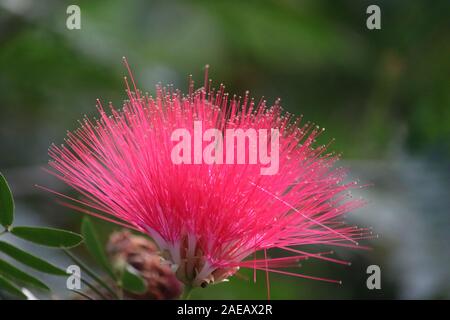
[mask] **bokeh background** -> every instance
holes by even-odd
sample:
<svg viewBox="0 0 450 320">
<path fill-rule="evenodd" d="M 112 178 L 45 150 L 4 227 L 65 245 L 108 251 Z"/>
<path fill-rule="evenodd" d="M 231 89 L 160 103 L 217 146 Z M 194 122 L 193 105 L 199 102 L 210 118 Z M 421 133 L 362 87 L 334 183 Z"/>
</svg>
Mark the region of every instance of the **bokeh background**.
<svg viewBox="0 0 450 320">
<path fill-rule="evenodd" d="M 367 243 L 373 250 L 338 250 L 337 256 L 353 261 L 351 268 L 322 261 L 310 261 L 300 268 L 303 273 L 343 280 L 343 286 L 271 274 L 272 299 L 335 298 L 339 299 L 362 298 L 410 299 L 450 298 L 450 46 L 449 1 L 282 0 L 274 1 L 62 1 L 0 0 L 0 169 L 9 180 L 16 198 L 18 224 L 54 226 L 78 231 L 81 215 L 58 205 L 54 197 L 36 188 L 35 183 L 68 192 L 65 188 L 42 170 L 47 161 L 47 148 L 52 142 L 61 143 L 66 131 L 74 129 L 84 114 L 95 116 L 95 98 L 120 105 L 125 96 L 123 77 L 126 71 L 121 62 L 122 55 L 128 58 L 140 88 L 151 93 L 158 81 L 186 90 L 189 73 L 202 84 L 204 64 L 211 64 L 210 74 L 215 84 L 225 83 L 229 92 L 241 94 L 248 88 L 255 98 L 264 95 L 269 102 L 280 96 L 285 109 L 327 128 L 324 140 L 337 138 L 332 150 L 344 151 L 343 162 L 362 183 L 374 184 L 356 194 L 369 200 L 369 204 L 348 217 L 356 223 L 373 227 L 379 238 Z M 263 274 L 255 285 L 244 271 L 242 277 L 234 277 L 230 282 L 194 292 L 193 298 L 267 298 Z M 381 7 L 382 30 L 366 29 L 366 7 L 375 3 Z M 382 290 L 368 290 L 366 268 L 373 264 L 381 266 Z M 81 30 L 68 30 L 66 9 L 69 4 L 78 4 L 81 9 Z M 63 266 L 69 263 L 56 251 L 32 248 L 33 252 Z M 61 280 L 52 279 L 55 298 L 70 296 Z M 105 239 L 111 227 L 99 222 Z"/>
</svg>

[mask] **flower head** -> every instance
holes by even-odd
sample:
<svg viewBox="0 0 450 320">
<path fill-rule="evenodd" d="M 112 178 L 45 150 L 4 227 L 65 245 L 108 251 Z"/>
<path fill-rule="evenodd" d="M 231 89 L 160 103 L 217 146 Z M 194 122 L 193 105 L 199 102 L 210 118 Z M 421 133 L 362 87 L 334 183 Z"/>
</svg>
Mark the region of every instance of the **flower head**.
<svg viewBox="0 0 450 320">
<path fill-rule="evenodd" d="M 192 81 L 187 96 L 169 87 L 157 86 L 155 98 L 137 90 L 133 79 L 131 89 L 127 82 L 128 100 L 119 111 L 111 105 L 108 114 L 98 100 L 99 120 L 84 119 L 77 130 L 69 132 L 64 145 L 52 145 L 49 152 L 51 172 L 84 196 L 84 200 L 74 200 L 85 207 L 79 209 L 87 213 L 101 212 L 107 214 L 119 223 L 150 235 L 158 245 L 163 257 L 170 262 L 179 279 L 188 285 L 200 286 L 225 280 L 242 267 L 310 278 L 314 277 L 279 270 L 311 257 L 342 263 L 348 263 L 329 257 L 330 252 L 310 253 L 301 250 L 299 246 L 315 244 L 356 247 L 357 240 L 367 236 L 368 230 L 344 224 L 342 215 L 361 205 L 363 201 L 350 199 L 347 194 L 357 183 L 345 181 L 346 170 L 334 166 L 340 156 L 327 151 L 327 145 L 315 146 L 315 140 L 324 130 L 310 123 L 305 123 L 282 110 L 279 99 L 270 107 L 264 100 L 257 102 L 250 97 L 247 91 L 243 97 L 228 96 L 223 85 L 214 91 L 206 76 L 205 85 L 194 92 Z M 236 163 L 195 161 L 198 151 L 206 153 L 205 142 L 189 142 L 179 155 L 193 161 L 174 163 L 173 152 L 179 141 L 174 141 L 174 131 L 182 129 L 195 136 L 195 124 L 199 124 L 203 135 L 211 128 L 223 133 L 228 129 L 254 129 L 257 133 L 266 131 L 270 133 L 254 145 L 248 139 L 244 144 L 225 150 L 210 147 L 210 153 L 243 151 L 244 160 Z M 272 175 L 260 174 L 268 163 L 248 161 L 255 146 L 265 147 L 278 157 L 278 170 Z M 289 256 L 281 258 L 268 258 L 267 249 L 282 248 Z M 269 148 L 274 141 L 278 142 L 278 150 Z M 197 153 L 184 153 L 197 148 Z M 207 140 L 214 146 L 214 139 Z M 256 255 L 260 250 L 264 256 Z"/>
<path fill-rule="evenodd" d="M 158 253 L 158 249 L 152 241 L 143 236 L 133 234 L 126 230 L 119 230 L 110 235 L 107 245 L 107 251 L 113 262 L 118 268 L 122 268 L 124 263 L 129 264 L 139 272 L 147 285 L 147 289 L 145 293 L 138 294 L 130 292 L 126 292 L 128 296 L 135 299 L 175 299 L 179 297 L 182 290 L 182 286 L 168 265 L 163 263 Z"/>
</svg>

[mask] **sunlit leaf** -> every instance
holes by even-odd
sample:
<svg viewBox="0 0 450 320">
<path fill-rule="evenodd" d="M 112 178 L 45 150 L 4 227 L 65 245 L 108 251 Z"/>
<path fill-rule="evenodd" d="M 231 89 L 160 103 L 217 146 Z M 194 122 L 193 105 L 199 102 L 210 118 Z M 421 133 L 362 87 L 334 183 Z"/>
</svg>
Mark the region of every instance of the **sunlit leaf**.
<svg viewBox="0 0 450 320">
<path fill-rule="evenodd" d="M 45 290 L 49 290 L 48 286 L 41 281 L 34 277 L 26 273 L 12 265 L 6 262 L 7 261 L 0 260 L 0 272 L 3 276 L 11 279 L 12 278 L 19 281 L 24 283 L 25 284 L 31 285 L 37 288 L 43 289 Z"/>
<path fill-rule="evenodd" d="M 83 239 L 79 234 L 69 231 L 51 228 L 33 227 L 26 227 L 22 226 L 20 227 L 14 227 L 11 231 L 11 233 L 18 237 L 29 241 L 38 244 L 51 247 L 66 248 L 70 248 L 78 245 Z"/>
<path fill-rule="evenodd" d="M 12 225 L 14 217 L 14 203 L 12 194 L 8 184 L 4 176 L 0 172 L 0 224 L 6 228 Z"/>
<path fill-rule="evenodd" d="M 0 251 L 8 255 L 13 258 L 17 261 L 21 263 L 37 270 L 45 273 L 64 276 L 68 275 L 64 270 L 57 267 L 40 258 L 39 258 L 12 245 L 3 241 L 0 241 Z"/>
</svg>

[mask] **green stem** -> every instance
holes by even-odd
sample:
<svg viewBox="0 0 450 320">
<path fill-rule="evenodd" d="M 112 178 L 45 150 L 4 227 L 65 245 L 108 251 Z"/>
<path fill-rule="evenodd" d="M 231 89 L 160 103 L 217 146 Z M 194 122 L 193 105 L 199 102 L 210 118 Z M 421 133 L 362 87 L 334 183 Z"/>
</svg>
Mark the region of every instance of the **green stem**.
<svg viewBox="0 0 450 320">
<path fill-rule="evenodd" d="M 95 293 L 102 299 L 104 300 L 108 300 L 108 296 L 107 298 L 97 287 L 86 280 L 85 279 L 81 279 L 81 282 L 84 284 Z"/>
<path fill-rule="evenodd" d="M 192 293 L 193 288 L 192 285 L 185 285 L 183 293 L 180 298 L 182 300 L 189 300 Z"/>
<path fill-rule="evenodd" d="M 124 291 L 122 285 L 120 285 L 119 288 L 118 297 L 119 295 L 119 300 L 123 300 L 124 298 Z"/>
<path fill-rule="evenodd" d="M 77 258 L 67 250 L 63 248 L 63 252 L 68 256 L 83 270 L 95 281 L 108 291 L 115 299 L 120 300 L 120 298 L 116 292 L 112 289 L 98 276 L 84 264 Z"/>
</svg>

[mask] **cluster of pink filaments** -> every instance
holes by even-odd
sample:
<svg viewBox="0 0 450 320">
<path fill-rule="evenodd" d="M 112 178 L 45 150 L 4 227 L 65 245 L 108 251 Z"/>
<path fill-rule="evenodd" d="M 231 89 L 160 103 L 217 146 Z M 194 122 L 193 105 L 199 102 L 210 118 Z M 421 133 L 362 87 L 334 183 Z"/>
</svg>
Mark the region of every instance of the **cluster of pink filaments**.
<svg viewBox="0 0 450 320">
<path fill-rule="evenodd" d="M 359 240 L 369 236 L 369 230 L 347 225 L 341 220 L 344 214 L 360 206 L 363 200 L 349 199 L 349 190 L 356 187 L 356 182 L 345 182 L 346 173 L 344 169 L 334 167 L 339 156 L 326 151 L 326 146 L 313 147 L 315 139 L 324 131 L 310 123 L 300 124 L 302 118 L 294 118 L 282 110 L 278 101 L 269 108 L 263 100 L 257 103 L 246 94 L 242 97 L 228 97 L 222 85 L 216 92 L 206 80 L 205 86 L 194 92 L 192 82 L 188 95 L 162 87 L 157 87 L 156 97 L 141 94 L 132 81 L 133 90 L 127 85 L 128 100 L 120 111 L 111 106 L 109 116 L 98 101 L 99 119 L 92 121 L 86 118 L 81 123 L 81 127 L 68 135 L 63 146 L 52 145 L 49 152 L 51 172 L 83 195 L 83 200 L 76 200 L 78 209 L 89 214 L 105 213 L 116 222 L 150 235 L 158 245 L 163 255 L 173 266 L 180 280 L 190 285 L 199 286 L 225 280 L 241 267 L 333 282 L 338 281 L 314 277 L 282 270 L 310 257 L 346 264 L 329 256 L 329 252 L 310 253 L 300 250 L 299 246 L 319 244 L 324 245 L 356 247 Z M 174 145 L 170 134 L 181 127 L 192 131 L 193 121 L 201 121 L 203 130 L 214 127 L 222 131 L 229 128 L 279 129 L 279 172 L 273 175 L 260 175 L 261 164 L 174 164 L 171 158 L 171 151 Z M 281 258 L 269 258 L 267 249 L 282 249 L 289 255 Z"/>
</svg>

